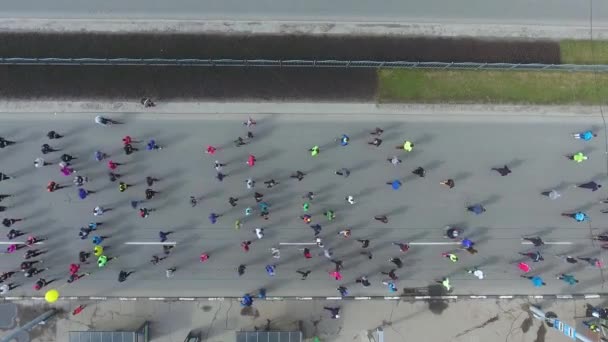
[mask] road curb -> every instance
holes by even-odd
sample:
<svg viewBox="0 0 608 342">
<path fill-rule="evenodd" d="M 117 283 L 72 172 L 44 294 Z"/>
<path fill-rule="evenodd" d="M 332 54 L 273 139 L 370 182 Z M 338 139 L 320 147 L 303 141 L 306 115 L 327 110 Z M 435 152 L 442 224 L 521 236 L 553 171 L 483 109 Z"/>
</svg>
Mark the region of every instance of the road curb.
<svg viewBox="0 0 608 342">
<path fill-rule="evenodd" d="M 467 300 L 482 300 L 513 299 L 576 300 L 608 298 L 608 294 L 601 294 L 543 295 L 451 295 L 431 296 L 427 295 L 397 296 L 354 296 L 340 297 L 336 296 L 324 297 L 300 297 L 296 296 L 274 297 L 269 297 L 257 300 L 276 301 L 384 301 L 444 301 Z M 232 301 L 239 300 L 243 297 L 129 297 L 71 296 L 69 297 L 60 297 L 58 301 L 149 301 L 172 302 L 193 302 L 216 301 Z M 14 302 L 23 301 L 44 301 L 44 297 L 34 296 L 18 296 L 13 297 L 4 297 L 0 301 Z"/>
</svg>

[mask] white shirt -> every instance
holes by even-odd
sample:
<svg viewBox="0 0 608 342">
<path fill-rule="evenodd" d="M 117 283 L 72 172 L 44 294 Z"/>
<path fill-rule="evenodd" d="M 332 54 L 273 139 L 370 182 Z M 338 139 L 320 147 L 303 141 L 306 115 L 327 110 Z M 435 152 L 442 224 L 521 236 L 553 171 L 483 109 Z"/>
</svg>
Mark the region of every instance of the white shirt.
<svg viewBox="0 0 608 342">
<path fill-rule="evenodd" d="M 475 275 L 479 280 L 480 278 L 480 280 L 484 278 L 484 274 L 483 271 L 479 270 L 475 270 L 473 273 L 473 275 Z"/>
<path fill-rule="evenodd" d="M 36 158 L 34 162 L 34 166 L 37 168 L 42 168 L 40 167 L 44 166 L 45 160 L 43 158 L 37 157 L 39 158 Z"/>
<path fill-rule="evenodd" d="M 262 239 L 264 235 L 263 233 L 263 229 L 259 228 L 256 228 L 255 230 L 256 236 L 257 234 L 258 239 Z"/>
</svg>

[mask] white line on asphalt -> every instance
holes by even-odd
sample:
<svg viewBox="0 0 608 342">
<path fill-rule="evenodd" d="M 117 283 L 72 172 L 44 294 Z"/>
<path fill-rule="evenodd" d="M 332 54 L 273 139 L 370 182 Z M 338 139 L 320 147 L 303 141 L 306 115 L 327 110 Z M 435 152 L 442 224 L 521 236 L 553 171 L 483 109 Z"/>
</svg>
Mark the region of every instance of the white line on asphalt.
<svg viewBox="0 0 608 342">
<path fill-rule="evenodd" d="M 544 242 L 545 245 L 571 245 L 574 243 L 570 242 Z M 527 241 L 523 241 L 522 244 L 528 245 L 532 245 L 534 243 Z"/>
<path fill-rule="evenodd" d="M 316 243 L 314 242 L 280 242 L 279 245 L 316 245 Z"/>
<path fill-rule="evenodd" d="M 457 245 L 461 243 L 459 242 L 453 242 L 449 241 L 451 242 L 413 242 L 407 243 L 410 245 Z"/>
<path fill-rule="evenodd" d="M 126 242 L 123 244 L 128 245 L 175 245 L 178 243 L 176 242 Z"/>
<path fill-rule="evenodd" d="M 23 245 L 27 243 L 25 242 L 20 242 L 14 241 L 16 242 L 10 241 L 0 241 L 0 245 L 13 245 L 11 244 L 19 245 Z M 35 245 L 44 244 L 44 242 L 36 242 Z"/>
</svg>

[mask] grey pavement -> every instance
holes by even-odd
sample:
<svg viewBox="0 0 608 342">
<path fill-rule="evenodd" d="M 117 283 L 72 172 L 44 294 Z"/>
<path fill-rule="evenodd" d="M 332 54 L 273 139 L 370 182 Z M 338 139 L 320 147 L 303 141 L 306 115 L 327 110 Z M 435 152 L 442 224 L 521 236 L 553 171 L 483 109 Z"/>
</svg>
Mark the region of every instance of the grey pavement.
<svg viewBox="0 0 608 342">
<path fill-rule="evenodd" d="M 564 254 L 603 258 L 602 249 L 590 239 L 592 233 L 601 233 L 605 220 L 598 201 L 606 196 L 603 190 L 594 193 L 568 186 L 591 180 L 606 181 L 605 139 L 601 118 L 584 117 L 508 118 L 459 115 L 418 117 L 396 115 L 378 118 L 385 131 L 381 148 L 367 145 L 369 131 L 378 125 L 372 116 L 291 115 L 267 115 L 260 118 L 250 145 L 235 148 L 231 141 L 246 134 L 245 115 L 112 115 L 125 123 L 111 127 L 96 127 L 91 114 L 20 114 L 3 116 L 0 136 L 19 143 L 1 150 L 2 171 L 17 178 L 0 183 L 3 192 L 16 195 L 1 203 L 10 207 L 1 217 L 26 218 L 14 226 L 28 233 L 48 238 L 39 248 L 46 250 L 44 279 L 57 281 L 48 287 L 58 287 L 63 296 L 122 296 L 126 297 L 235 296 L 264 287 L 270 296 L 333 296 L 338 285 L 346 285 L 353 296 L 390 295 L 379 272 L 392 269 L 388 257 L 401 257 L 405 266 L 397 272 L 399 293 L 406 289 L 432 286 L 444 275 L 452 278 L 453 294 L 563 294 L 604 292 L 603 270 L 567 265 L 554 256 Z M 280 260 L 271 257 L 270 249 L 282 243 L 313 243 L 312 230 L 300 221 L 302 197 L 308 190 L 318 194 L 311 204 L 313 222 L 322 224 L 324 242 L 344 264 L 343 281 L 331 280 L 327 272 L 334 266 L 312 245 L 313 259 L 305 260 L 299 246 L 283 245 Z M 32 164 L 44 142 L 80 158 L 73 163 L 79 174 L 91 177 L 86 188 L 97 192 L 82 201 L 73 187 L 49 193 L 44 189 L 50 180 L 70 185 L 73 178 L 60 175 L 56 164 L 37 169 Z M 78 239 L 78 228 L 95 220 L 103 222 L 98 234 L 106 235 L 107 256 L 119 257 L 100 270 L 93 264 L 82 267 L 93 274 L 67 286 L 68 264 L 76 262 L 79 250 L 92 250 L 92 242 Z M 540 249 L 547 260 L 533 265 L 533 274 L 543 276 L 548 285 L 536 290 L 528 280 L 520 278 L 516 263 L 524 259 L 516 253 L 534 250 L 520 241 L 523 234 L 540 234 L 549 244 Z M 457 251 L 462 261 L 454 265 L 440 256 L 441 252 L 454 251 L 456 246 L 428 244 L 448 242 L 442 237 L 445 225 L 459 225 L 477 245 L 478 255 Z M 117 184 L 109 182 L 106 165 L 93 160 L 94 150 L 107 152 L 113 160 L 123 164 L 117 170 L 132 187 L 120 194 Z M 254 206 L 253 193 L 244 186 L 248 176 L 257 181 L 256 189 L 271 206 L 268 222 L 255 215 L 244 219 L 245 206 Z M 148 263 L 153 254 L 162 255 L 159 245 L 125 245 L 124 242 L 157 242 L 159 230 L 175 232 L 168 239 L 178 244 L 168 259 L 155 266 Z M 153 188 L 161 193 L 144 206 L 158 210 L 141 219 L 129 201 L 143 198 L 147 175 L 161 178 Z M 141 150 L 127 157 L 122 150 L 121 138 L 126 135 L 145 142 L 152 137 L 165 149 L 145 152 L 144 143 L 136 144 Z M 32 290 L 33 280 L 18 274 L 12 280 L 20 286 L 7 293 L 11 296 L 43 294 Z M 23 251 L 2 255 L 0 271 L 15 270 L 23 259 Z M 562 217 L 560 213 L 579 209 L 587 211 L 592 222 L 580 224 Z M 570 133 L 592 128 L 601 135 L 588 144 L 573 140 Z M 578 166 L 563 156 L 582 150 L 591 156 L 588 161 Z M 561 272 L 573 273 L 582 283 L 569 287 L 554 277 Z M 224 170 L 228 177 L 221 183 L 216 180 L 213 160 L 228 163 Z M 466 204 L 484 203 L 488 211 L 479 217 L 466 212 Z M 415 143 L 415 151 L 407 155 L 393 148 L 407 138 Z M 371 239 L 372 260 L 368 260 L 356 239 Z M 464 271 L 473 266 L 481 266 L 487 278 L 479 281 Z M 554 202 L 539 194 L 556 186 L 564 193 Z M 415 242 L 408 254 L 400 253 L 392 241 Z M 514 173 L 504 178 L 489 169 L 508 164 Z M 350 146 L 341 147 L 333 140 L 343 132 L 351 136 Z M 66 135 L 63 139 L 50 141 L 44 136 L 50 128 Z M 114 209 L 95 219 L 91 212 L 96 205 Z M 444 178 L 454 178 L 457 186 L 449 191 L 438 184 Z M 405 161 L 396 168 L 385 160 L 396 153 Z M 365 274 L 373 284 L 365 289 L 353 281 Z M 120 269 L 134 272 L 125 283 L 116 281 Z M 404 187 L 394 192 L 385 182 L 400 178 Z M 296 169 L 308 173 L 302 182 L 288 178 Z M 202 153 L 205 145 L 219 146 L 216 157 Z M 332 173 L 343 166 L 353 171 L 347 179 Z M 321 213 L 327 209 L 335 210 L 337 218 L 329 223 Z M 264 226 L 267 235 L 258 242 L 252 229 Z M 277 263 L 277 276 L 267 276 L 264 266 Z M 306 150 L 315 145 L 321 146 L 321 154 L 313 159 Z M 253 240 L 250 253 L 244 253 L 239 246 L 243 240 Z M 423 179 L 410 174 L 419 165 L 428 171 Z M 259 162 L 251 169 L 244 163 L 250 152 Z M 352 229 L 352 237 L 346 240 L 336 234 L 346 227 Z M 281 184 L 267 190 L 262 182 L 273 178 Z M 388 225 L 373 220 L 373 215 L 389 215 Z M 301 281 L 297 270 L 313 270 L 307 280 Z M 166 279 L 164 269 L 177 266 L 174 278 Z M 206 218 L 213 212 L 223 215 L 215 225 Z M 202 265 L 197 259 L 202 252 L 210 253 L 210 260 Z M 191 195 L 203 198 L 193 209 L 188 202 Z M 242 278 L 235 271 L 240 263 L 248 266 Z M 358 203 L 349 206 L 343 197 L 353 195 Z M 234 209 L 227 202 L 229 196 L 240 198 Z M 236 232 L 233 222 L 242 218 L 244 227 Z M 56 163 L 61 151 L 44 156 Z"/>
<path fill-rule="evenodd" d="M 574 3 L 568 0 L 548 1 L 537 1 L 533 4 L 526 0 L 504 1 L 495 0 L 489 1 L 469 0 L 449 3 L 439 0 L 422 1 L 341 1 L 328 2 L 319 0 L 309 1 L 304 4 L 292 1 L 273 2 L 267 1 L 231 1 L 209 0 L 203 1 L 183 0 L 168 2 L 158 0 L 142 2 L 111 0 L 102 2 L 65 0 L 57 1 L 52 4 L 37 0 L 15 1 L 5 0 L 1 2 L 3 10 L 1 16 L 11 18 L 69 18 L 84 19 L 88 18 L 169 19 L 178 19 L 282 20 L 379 21 L 423 22 L 492 23 L 520 24 L 525 23 L 537 25 L 548 24 L 571 25 L 589 24 L 590 12 L 596 24 L 605 23 L 608 15 L 607 2 L 595 0 L 583 3 Z"/>
<path fill-rule="evenodd" d="M 244 308 L 234 301 L 164 303 L 160 302 L 58 302 L 52 306 L 61 313 L 28 333 L 24 333 L 19 342 L 67 341 L 69 331 L 102 331 L 131 330 L 139 327 L 147 320 L 150 325 L 150 342 L 182 342 L 190 331 L 200 336 L 203 341 L 234 341 L 236 331 L 264 331 L 269 324 L 270 331 L 302 331 L 305 341 L 312 341 L 316 335 L 323 342 L 378 341 L 376 333 L 378 327 L 384 331 L 384 341 L 412 341 L 423 340 L 465 342 L 478 341 L 512 341 L 535 342 L 554 341 L 559 342 L 572 340 L 533 317 L 528 311 L 529 305 L 537 305 L 547 312 L 552 311 L 565 323 L 571 325 L 594 341 L 598 340 L 597 335 L 589 332 L 581 323 L 588 319 L 587 305 L 606 305 L 602 300 L 535 301 L 517 299 L 513 300 L 487 300 L 425 302 L 389 301 L 351 301 L 347 302 L 325 301 L 312 301 L 304 302 L 290 301 L 270 302 L 256 301 L 252 308 Z M 0 303 L 0 313 L 12 321 L 10 328 L 24 324 L 50 308 L 35 302 Z M 331 320 L 324 306 L 341 308 L 340 319 Z M 81 303 L 88 306 L 76 317 L 70 314 Z"/>
</svg>

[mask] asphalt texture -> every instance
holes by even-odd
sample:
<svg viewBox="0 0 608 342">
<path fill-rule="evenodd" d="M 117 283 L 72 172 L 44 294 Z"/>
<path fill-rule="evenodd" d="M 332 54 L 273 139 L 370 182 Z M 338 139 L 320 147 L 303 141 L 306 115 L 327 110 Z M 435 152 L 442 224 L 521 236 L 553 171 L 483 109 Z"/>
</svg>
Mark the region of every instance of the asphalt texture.
<svg viewBox="0 0 608 342">
<path fill-rule="evenodd" d="M 93 123 L 93 114 L 25 114 L 3 116 L 0 136 L 18 143 L 1 150 L 2 172 L 16 177 L 2 182 L 2 193 L 15 195 L 1 202 L 9 209 L 1 214 L 3 218 L 25 218 L 12 227 L 48 239 L 36 247 L 44 251 L 42 266 L 51 268 L 39 274 L 66 296 L 235 296 L 264 287 L 271 296 L 337 296 L 336 286 L 348 286 L 351 295 L 392 295 L 381 282 L 393 265 L 386 260 L 400 256 L 405 266 L 397 270 L 399 294 L 406 289 L 433 286 L 441 278 L 449 275 L 456 294 L 562 294 L 603 292 L 603 270 L 579 264 L 565 264 L 555 254 L 603 258 L 602 248 L 591 240 L 591 233 L 599 233 L 606 219 L 598 201 L 606 196 L 603 190 L 594 192 L 570 186 L 594 179 L 602 184 L 606 179 L 606 161 L 603 132 L 589 144 L 572 139 L 570 133 L 591 128 L 599 132 L 601 119 L 564 118 L 526 119 L 483 119 L 464 116 L 445 119 L 435 117 L 297 116 L 272 115 L 260 117 L 253 138 L 247 146 L 235 147 L 232 140 L 246 135 L 245 116 L 116 115 L 121 124 L 103 128 Z M 81 269 L 92 274 L 66 286 L 69 264 L 78 261 L 78 251 L 92 251 L 91 235 L 86 241 L 78 237 L 79 228 L 93 221 L 102 223 L 96 234 L 107 237 L 103 243 L 108 257 L 119 257 L 100 269 L 92 262 Z M 327 274 L 335 267 L 316 246 L 280 245 L 284 243 L 314 243 L 312 229 L 301 221 L 303 196 L 308 190 L 317 194 L 310 207 L 312 222 L 321 224 L 325 247 L 333 250 L 335 260 L 343 260 L 343 280 L 337 282 Z M 541 275 L 548 285 L 538 289 L 521 276 L 516 264 L 526 258 L 517 253 L 537 250 L 521 241 L 523 234 L 540 235 L 548 243 L 539 249 L 546 261 L 532 264 L 532 275 Z M 45 185 L 52 180 L 71 186 L 73 177 L 60 175 L 57 163 L 62 152 L 76 156 L 72 167 L 91 180 L 84 187 L 94 192 L 81 201 L 74 186 L 48 193 Z M 471 255 L 453 245 L 435 245 L 450 241 L 443 236 L 446 224 L 462 227 L 466 236 L 475 241 L 479 253 Z M 168 241 L 178 243 L 167 259 L 154 266 L 149 261 L 153 255 L 163 256 L 160 245 L 124 245 L 128 242 L 159 242 L 158 231 L 172 231 Z M 109 159 L 122 164 L 116 171 L 130 187 L 123 193 L 109 180 L 107 164 L 92 159 L 96 149 L 109 154 Z M 146 175 L 161 179 L 151 187 L 160 194 L 141 205 L 157 211 L 142 219 L 129 203 L 144 197 Z M 18 285 L 8 296 L 42 294 L 32 289 L 33 281 L 19 273 L 7 282 Z M 24 249 L 1 256 L 0 269 L 5 272 L 18 269 L 24 254 Z M 43 156 L 54 164 L 37 169 L 32 166 L 43 142 L 62 150 Z M 256 190 L 270 206 L 270 220 L 261 219 L 252 195 Z M 378 125 L 385 129 L 381 147 L 368 146 L 369 131 Z M 559 213 L 583 209 L 591 216 L 591 222 L 577 223 Z M 128 157 L 122 150 L 121 137 L 131 135 L 140 149 Z M 573 274 L 581 283 L 571 287 L 554 277 L 561 272 Z M 591 159 L 578 165 L 563 156 L 583 150 Z M 488 212 L 477 216 L 466 211 L 465 206 L 483 202 Z M 214 159 L 227 164 L 222 171 L 228 176 L 221 182 L 215 178 Z M 411 154 L 394 148 L 407 138 L 416 144 Z M 563 196 L 554 202 L 539 193 L 556 187 Z M 503 178 L 490 169 L 507 164 L 514 172 Z M 486 273 L 481 281 L 464 271 L 476 265 Z M 154 137 L 163 150 L 145 151 L 145 141 Z M 350 144 L 343 148 L 333 140 L 343 133 L 350 134 Z M 441 256 L 442 251 L 459 254 L 461 260 L 456 265 Z M 366 289 L 353 281 L 366 274 L 373 285 Z M 409 252 L 402 254 L 392 242 L 413 243 Z M 112 210 L 99 217 L 92 216 L 92 209 L 99 205 Z M 456 187 L 449 190 L 438 183 L 445 178 L 454 178 Z M 66 136 L 50 142 L 45 133 L 52 129 Z M 134 271 L 123 284 L 117 280 L 119 270 Z M 385 183 L 398 178 L 404 184 L 397 192 Z M 397 154 L 404 163 L 394 167 L 385 159 Z M 348 179 L 333 173 L 344 166 L 352 171 Z M 220 148 L 214 157 L 203 152 L 207 144 Z M 245 164 L 248 154 L 255 154 L 258 163 L 252 168 Z M 427 170 L 425 179 L 411 173 L 419 165 Z M 289 176 L 298 169 L 307 174 L 301 182 Z M 295 270 L 313 270 L 307 280 L 301 280 Z M 335 210 L 336 218 L 329 222 L 322 213 L 328 209 Z M 247 190 L 245 180 L 250 177 L 258 182 L 254 190 Z M 265 273 L 267 264 L 277 264 L 275 277 Z M 252 229 L 265 228 L 265 238 L 258 240 Z M 313 158 L 307 150 L 317 144 L 322 152 Z M 300 248 L 310 247 L 314 258 L 305 259 Z M 350 239 L 336 235 L 344 228 L 353 230 Z M 245 254 L 239 244 L 251 239 L 251 250 Z M 370 239 L 370 247 L 364 250 L 355 239 Z M 165 268 L 177 267 L 173 278 L 165 278 Z M 271 247 L 280 247 L 280 260 L 271 257 Z M 274 178 L 279 184 L 268 190 L 263 182 Z M 388 215 L 387 225 L 372 219 L 376 215 Z M 222 215 L 214 225 L 207 218 L 212 212 Z M 241 264 L 248 266 L 244 275 L 239 277 L 235 269 Z M 190 195 L 201 199 L 195 208 L 189 204 Z M 230 196 L 239 198 L 236 208 L 227 204 Z M 198 261 L 203 251 L 211 256 L 205 264 Z M 357 204 L 347 204 L 344 197 L 352 194 Z M 244 216 L 246 207 L 256 208 L 252 216 Z M 236 219 L 244 221 L 241 230 L 233 228 Z M 372 252 L 372 260 L 361 252 Z"/>
<path fill-rule="evenodd" d="M 88 1 L 60 0 L 51 4 L 40 0 L 4 1 L 2 5 L 3 9 L 1 16 L 7 18 L 129 19 L 218 20 L 306 20 L 329 21 L 398 22 L 442 22 L 463 24 L 478 23 L 490 23 L 546 25 L 588 25 L 590 13 L 595 24 L 605 23 L 608 10 L 606 1 L 593 1 L 585 3 L 573 3 L 567 0 L 544 0 L 531 3 L 525 0 L 502 1 L 496 0 L 487 1 L 467 0 L 451 3 L 440 0 L 418 1 L 369 1 L 363 0 L 330 2 L 319 0 L 308 1 L 304 3 L 291 1 L 274 2 L 261 0 L 244 2 L 235 0 L 207 0 L 203 1 L 181 0 L 170 2 L 156 0 L 141 2 L 126 2 L 118 0 L 110 0 L 102 2 Z"/>
<path fill-rule="evenodd" d="M 559 42 L 546 40 L 491 40 L 468 38 L 441 38 L 390 36 L 364 36 L 256 35 L 218 34 L 130 33 L 113 34 L 99 33 L 71 33 L 5 32 L 0 35 L 0 44 L 3 48 L 1 57 L 60 58 L 167 58 L 185 59 L 189 58 L 212 59 L 230 58 L 239 59 L 263 59 L 352 60 L 450 62 L 527 63 L 560 64 Z"/>
<path fill-rule="evenodd" d="M 160 101 L 181 100 L 245 101 L 249 100 L 276 101 L 292 100 L 297 101 L 312 100 L 323 101 L 369 102 L 375 99 L 377 84 L 377 72 L 373 69 L 305 68 L 232 68 L 168 67 L 60 66 L 0 66 L 0 77 L 3 81 L 3 85 L 0 89 L 0 97 L 7 99 L 104 99 L 138 101 L 142 96 L 150 96 Z"/>
</svg>

